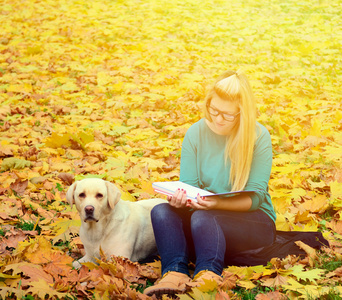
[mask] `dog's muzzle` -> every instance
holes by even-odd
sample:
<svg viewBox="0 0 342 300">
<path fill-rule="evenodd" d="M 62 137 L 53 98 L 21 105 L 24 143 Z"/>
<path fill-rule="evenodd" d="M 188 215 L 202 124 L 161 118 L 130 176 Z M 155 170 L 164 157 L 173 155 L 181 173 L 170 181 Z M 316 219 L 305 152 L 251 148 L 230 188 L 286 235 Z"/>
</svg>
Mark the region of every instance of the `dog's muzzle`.
<svg viewBox="0 0 342 300">
<path fill-rule="evenodd" d="M 85 222 L 90 221 L 94 221 L 98 222 L 98 220 L 94 218 L 94 213 L 95 209 L 94 206 L 90 205 L 88 205 L 84 208 L 85 214 L 85 218 L 84 220 Z"/>
</svg>

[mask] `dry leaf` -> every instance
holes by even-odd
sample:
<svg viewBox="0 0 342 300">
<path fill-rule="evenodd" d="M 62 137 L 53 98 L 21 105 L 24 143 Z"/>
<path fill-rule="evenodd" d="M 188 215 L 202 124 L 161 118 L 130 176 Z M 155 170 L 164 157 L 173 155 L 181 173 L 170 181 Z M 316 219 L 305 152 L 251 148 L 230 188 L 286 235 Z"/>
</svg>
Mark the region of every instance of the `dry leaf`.
<svg viewBox="0 0 342 300">
<path fill-rule="evenodd" d="M 1 6 L 0 69 L 0 223 L 1 283 L 0 298 L 22 298 L 147 299 L 141 292 L 148 281 L 154 282 L 162 274 L 160 261 L 142 266 L 123 260 L 110 261 L 102 260 L 99 265 L 88 264 L 77 271 L 70 269 L 70 260 L 79 258 L 85 250 L 78 236 L 80 221 L 76 209 L 67 204 L 64 193 L 75 180 L 93 175 L 114 182 L 123 192 L 123 199 L 130 201 L 158 197 L 151 188 L 152 181 L 179 180 L 182 141 L 189 127 L 203 117 L 203 104 L 207 90 L 217 76 L 228 68 L 237 69 L 242 67 L 250 80 L 257 101 L 258 121 L 271 132 L 273 151 L 273 167 L 269 184 L 270 192 L 277 215 L 277 230 L 321 230 L 332 246 L 326 254 L 330 261 L 341 260 L 342 180 L 342 107 L 339 86 L 341 70 L 339 45 L 333 37 L 342 35 L 338 1 L 315 3 L 305 0 L 294 6 L 282 1 L 262 2 L 216 1 L 214 6 L 210 1 L 87 1 L 28 1 L 10 0 Z M 329 283 L 325 281 L 317 265 L 321 264 L 320 253 L 300 244 L 309 255 L 307 261 L 296 258 L 274 259 L 266 266 L 243 268 L 231 266 L 224 271 L 223 282 L 229 293 L 222 289 L 205 292 L 195 289 L 191 295 L 182 294 L 180 299 L 222 299 L 237 298 L 232 289 L 238 286 L 252 289 L 261 283 L 276 283 L 280 290 L 256 297 L 278 297 L 278 292 L 289 297 L 304 298 L 308 295 L 325 297 L 332 287 L 337 293 L 340 282 L 339 269 L 329 273 Z M 21 263 L 30 265 L 14 275 L 10 266 Z M 33 270 L 39 270 L 40 278 L 33 276 Z"/>
</svg>

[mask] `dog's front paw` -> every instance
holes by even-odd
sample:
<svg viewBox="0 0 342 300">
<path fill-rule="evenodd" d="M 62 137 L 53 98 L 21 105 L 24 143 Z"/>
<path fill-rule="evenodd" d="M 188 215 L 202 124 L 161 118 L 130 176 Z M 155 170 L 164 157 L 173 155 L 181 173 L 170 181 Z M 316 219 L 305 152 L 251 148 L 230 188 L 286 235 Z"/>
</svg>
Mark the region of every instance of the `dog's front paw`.
<svg viewBox="0 0 342 300">
<path fill-rule="evenodd" d="M 74 261 L 72 264 L 72 266 L 76 269 L 82 268 L 80 267 L 82 266 L 79 261 Z"/>
</svg>

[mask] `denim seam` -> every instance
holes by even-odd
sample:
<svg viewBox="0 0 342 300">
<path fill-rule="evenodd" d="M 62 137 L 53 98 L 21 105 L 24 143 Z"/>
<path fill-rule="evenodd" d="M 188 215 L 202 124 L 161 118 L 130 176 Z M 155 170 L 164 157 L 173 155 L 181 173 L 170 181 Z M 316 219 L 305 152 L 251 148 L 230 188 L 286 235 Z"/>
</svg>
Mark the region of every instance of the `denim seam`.
<svg viewBox="0 0 342 300">
<path fill-rule="evenodd" d="M 219 228 L 218 230 L 219 225 L 217 221 L 216 217 L 215 215 L 214 219 L 216 227 L 217 237 L 218 242 L 216 246 L 216 250 L 215 259 L 216 260 L 218 256 L 218 250 L 220 242 L 219 235 Z M 211 264 L 211 269 L 213 269 L 213 261 Z"/>
<path fill-rule="evenodd" d="M 201 270 L 197 272 L 196 271 L 197 275 L 200 271 L 205 270 L 209 270 L 215 272 L 213 273 L 217 273 L 219 272 L 215 266 L 214 267 L 213 262 L 217 260 L 219 251 L 219 245 L 220 241 L 219 234 L 220 230 L 219 232 L 220 225 L 219 225 L 215 215 L 214 219 L 217 235 L 218 245 L 217 243 L 216 248 L 215 257 L 210 264 L 205 264 L 207 265 L 202 266 L 202 270 Z M 196 275 L 195 273 L 194 275 Z"/>
<path fill-rule="evenodd" d="M 169 266 L 165 269 L 162 271 L 163 275 L 168 272 L 170 271 L 174 271 L 184 273 L 186 270 L 188 273 L 188 269 L 187 266 L 183 268 L 182 265 L 187 259 L 187 257 L 183 257 L 183 258 L 178 261 L 179 262 L 174 262 L 173 264 Z M 179 258 L 181 258 L 180 256 Z"/>
</svg>

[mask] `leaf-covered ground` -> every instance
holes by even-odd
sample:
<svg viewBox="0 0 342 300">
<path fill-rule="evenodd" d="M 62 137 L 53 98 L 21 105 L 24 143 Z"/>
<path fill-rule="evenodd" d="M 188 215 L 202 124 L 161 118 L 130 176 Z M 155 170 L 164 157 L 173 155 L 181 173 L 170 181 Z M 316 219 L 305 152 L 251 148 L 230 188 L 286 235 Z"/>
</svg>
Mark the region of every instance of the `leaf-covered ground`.
<svg viewBox="0 0 342 300">
<path fill-rule="evenodd" d="M 228 69 L 242 69 L 249 77 L 258 101 L 259 121 L 268 127 L 273 139 L 274 159 L 270 189 L 278 216 L 277 228 L 281 230 L 322 231 L 332 246 L 318 253 L 304 246 L 309 256 L 303 260 L 293 257 L 272 260 L 269 265 L 250 268 L 227 267 L 224 272 L 224 285 L 219 287 L 213 282 L 180 297 L 184 299 L 308 299 L 340 297 L 342 268 L 342 121 L 341 86 L 342 78 L 341 49 L 342 29 L 340 0 L 289 1 L 273 0 L 260 1 L 188 0 L 184 1 L 130 0 L 67 0 L 1 0 L 0 5 L 0 165 L 0 296 L 4 299 L 147 299 L 140 292 L 160 275 L 160 263 L 140 265 L 120 258 L 102 259 L 98 265 L 87 264 L 79 271 L 72 269 L 71 262 L 82 254 L 82 245 L 77 235 L 80 221 L 75 210 L 71 210 L 65 199 L 65 192 L 73 180 L 95 175 L 114 182 L 123 190 L 123 200 L 132 201 L 154 197 L 151 181 L 178 179 L 181 141 L 188 127 L 202 116 L 202 103 L 207 87 L 217 75 Z"/>
</svg>

